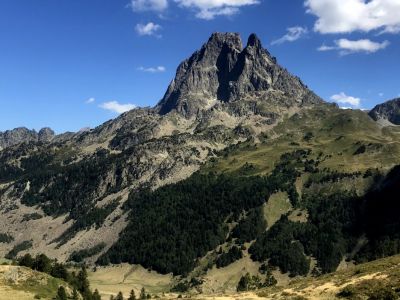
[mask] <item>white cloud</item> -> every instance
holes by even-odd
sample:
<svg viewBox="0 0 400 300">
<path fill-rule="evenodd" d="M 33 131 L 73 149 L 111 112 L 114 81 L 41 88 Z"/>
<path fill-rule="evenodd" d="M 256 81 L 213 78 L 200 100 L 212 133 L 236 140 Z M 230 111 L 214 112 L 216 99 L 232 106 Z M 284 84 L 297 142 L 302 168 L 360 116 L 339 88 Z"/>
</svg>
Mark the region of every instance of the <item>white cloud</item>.
<svg viewBox="0 0 400 300">
<path fill-rule="evenodd" d="M 133 109 L 137 107 L 133 104 L 120 104 L 119 102 L 115 101 L 111 101 L 109 102 L 101 103 L 99 107 L 112 112 L 116 113 L 121 114 L 128 111 Z"/>
<path fill-rule="evenodd" d="M 161 26 L 152 22 L 150 22 L 146 24 L 137 24 L 135 28 L 136 32 L 141 36 L 152 36 L 161 37 L 161 35 L 157 33 L 163 28 Z"/>
<path fill-rule="evenodd" d="M 320 51 L 324 51 L 339 50 L 341 55 L 345 55 L 355 53 L 361 52 L 368 53 L 374 53 L 385 48 L 390 45 L 389 41 L 384 41 L 380 43 L 378 42 L 374 42 L 368 39 L 352 40 L 344 39 L 340 39 L 335 41 L 336 46 L 329 46 L 323 45 L 316 50 Z"/>
<path fill-rule="evenodd" d="M 161 12 L 168 8 L 168 1 L 166 0 L 131 0 L 131 2 L 129 6 L 134 10 L 132 11 L 152 11 Z"/>
<path fill-rule="evenodd" d="M 254 5 L 260 2 L 257 0 L 173 0 L 181 7 L 194 9 L 197 11 L 196 16 L 198 18 L 208 20 L 214 19 L 217 16 L 222 16 L 220 15 L 228 16 L 233 15 L 239 12 L 239 8 L 243 6 Z"/>
<path fill-rule="evenodd" d="M 95 98 L 92 97 L 88 99 L 84 102 L 87 104 L 91 104 L 95 102 Z"/>
<path fill-rule="evenodd" d="M 142 66 L 137 69 L 140 71 L 152 73 L 159 73 L 167 71 L 165 70 L 167 69 L 163 66 L 151 67 L 146 68 Z"/>
<path fill-rule="evenodd" d="M 378 97 L 383 97 L 384 95 L 383 91 L 382 93 L 381 91 L 378 95 L 380 96 Z"/>
<path fill-rule="evenodd" d="M 374 30 L 381 30 L 381 32 L 394 33 L 400 32 L 400 0 L 310 0 L 306 0 L 305 4 L 308 13 L 315 15 L 318 19 L 314 26 L 314 30 L 323 34 L 330 33 L 349 33 L 355 31 L 359 31 L 368 32 Z"/>
<path fill-rule="evenodd" d="M 285 43 L 286 42 L 293 42 L 299 39 L 308 33 L 308 32 L 307 28 L 298 26 L 293 27 L 287 28 L 287 34 L 276 40 L 271 43 L 272 45 Z"/>
<path fill-rule="evenodd" d="M 341 92 L 341 93 L 333 95 L 330 99 L 335 102 L 339 104 L 345 104 L 350 105 L 353 107 L 359 107 L 361 103 L 361 99 L 359 98 L 354 97 L 346 95 L 344 92 Z M 344 106 L 340 108 L 348 109 L 352 107 Z"/>
</svg>

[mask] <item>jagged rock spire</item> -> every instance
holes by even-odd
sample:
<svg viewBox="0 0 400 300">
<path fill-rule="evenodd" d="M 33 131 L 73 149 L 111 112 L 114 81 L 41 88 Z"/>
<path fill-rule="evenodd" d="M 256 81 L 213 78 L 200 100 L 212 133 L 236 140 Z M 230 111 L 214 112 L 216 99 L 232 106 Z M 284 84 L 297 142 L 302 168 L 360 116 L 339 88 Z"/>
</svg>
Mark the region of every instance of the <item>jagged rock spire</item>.
<svg viewBox="0 0 400 300">
<path fill-rule="evenodd" d="M 276 59 L 266 50 L 262 46 L 260 39 L 254 34 L 250 35 L 244 50 L 239 33 L 214 33 L 203 47 L 189 58 L 179 65 L 175 78 L 171 83 L 165 95 L 156 108 L 161 114 L 165 114 L 174 109 L 188 117 L 195 115 L 199 111 L 205 109 L 217 101 L 226 102 L 236 101 L 255 92 L 263 92 L 275 89 L 280 90 L 284 93 L 289 93 L 293 98 L 297 98 L 304 94 L 306 88 L 297 77 L 291 75 L 276 63 Z"/>
</svg>

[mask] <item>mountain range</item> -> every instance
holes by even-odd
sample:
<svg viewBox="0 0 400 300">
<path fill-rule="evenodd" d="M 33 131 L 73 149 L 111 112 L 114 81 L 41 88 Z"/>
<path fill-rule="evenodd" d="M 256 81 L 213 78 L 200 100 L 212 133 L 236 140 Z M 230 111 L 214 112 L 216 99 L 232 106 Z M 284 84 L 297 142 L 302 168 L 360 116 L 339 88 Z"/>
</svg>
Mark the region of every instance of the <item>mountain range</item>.
<svg viewBox="0 0 400 300">
<path fill-rule="evenodd" d="M 22 128 L 0 133 L 0 255 L 14 259 L 28 252 L 32 254 L 43 253 L 60 261 L 103 265 L 126 263 L 139 265 L 162 274 L 171 274 L 170 290 L 210 293 L 236 289 L 247 273 L 261 277 L 259 286 L 285 282 L 296 276 L 315 276 L 400 252 L 400 223 L 397 217 L 396 191 L 400 184 L 400 157 L 399 98 L 379 105 L 368 113 L 360 110 L 342 110 L 336 105 L 323 101 L 297 77 L 291 74 L 264 48 L 255 34 L 250 35 L 244 48 L 240 36 L 235 33 L 214 33 L 202 47 L 178 66 L 176 75 L 163 97 L 155 107 L 134 109 L 91 130 L 55 135 L 51 129 L 45 128 L 37 132 Z"/>
</svg>

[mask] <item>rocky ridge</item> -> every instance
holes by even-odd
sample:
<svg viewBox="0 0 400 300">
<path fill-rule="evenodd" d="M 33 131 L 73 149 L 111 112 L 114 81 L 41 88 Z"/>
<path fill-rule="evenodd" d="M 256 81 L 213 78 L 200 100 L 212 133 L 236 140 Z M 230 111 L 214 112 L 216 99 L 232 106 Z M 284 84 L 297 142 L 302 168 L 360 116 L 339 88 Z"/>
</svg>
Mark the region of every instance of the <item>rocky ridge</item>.
<svg viewBox="0 0 400 300">
<path fill-rule="evenodd" d="M 400 98 L 397 98 L 378 105 L 373 108 L 369 113 L 370 117 L 384 125 L 400 125 Z"/>
<path fill-rule="evenodd" d="M 27 142 L 49 142 L 56 136 L 53 130 L 49 128 L 42 128 L 38 133 L 34 130 L 30 130 L 24 127 L 19 127 L 21 128 L 16 128 L 12 130 L 8 130 L 4 132 L 0 132 L 0 150 L 20 143 Z"/>
<path fill-rule="evenodd" d="M 270 102 L 279 95 L 285 100 L 280 103 L 288 106 L 321 103 L 321 99 L 314 94 L 303 84 L 299 78 L 292 75 L 283 68 L 277 64 L 277 60 L 262 46 L 261 42 L 255 34 L 251 34 L 244 49 L 239 33 L 214 33 L 203 47 L 189 58 L 179 65 L 175 78 L 171 83 L 165 95 L 156 108 L 162 115 L 174 110 L 189 118 L 217 104 L 230 104 L 245 99 L 253 102 Z"/>
</svg>

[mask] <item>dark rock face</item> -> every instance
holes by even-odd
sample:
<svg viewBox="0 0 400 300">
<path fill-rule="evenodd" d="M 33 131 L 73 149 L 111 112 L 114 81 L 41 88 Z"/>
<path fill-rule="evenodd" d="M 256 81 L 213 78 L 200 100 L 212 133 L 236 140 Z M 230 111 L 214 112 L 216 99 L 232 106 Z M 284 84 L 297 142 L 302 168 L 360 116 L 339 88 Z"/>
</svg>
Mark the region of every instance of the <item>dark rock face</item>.
<svg viewBox="0 0 400 300">
<path fill-rule="evenodd" d="M 376 106 L 369 112 L 369 116 L 376 121 L 381 121 L 379 120 L 388 121 L 395 125 L 400 125 L 400 98 L 399 98 L 391 100 Z"/>
<path fill-rule="evenodd" d="M 41 129 L 38 134 L 35 130 L 30 130 L 24 127 L 19 127 L 21 128 L 16 128 L 12 130 L 8 130 L 4 132 L 0 132 L 0 149 L 2 149 L 18 144 L 25 142 L 30 142 L 34 141 L 35 142 L 39 141 L 44 142 L 48 142 L 52 140 L 55 136 L 54 131 L 49 128 L 45 128 Z"/>
<path fill-rule="evenodd" d="M 192 116 L 214 99 L 224 103 L 231 102 L 250 96 L 256 92 L 265 92 L 275 90 L 279 91 L 299 102 L 304 101 L 305 95 L 310 96 L 307 87 L 296 77 L 288 73 L 285 69 L 278 65 L 275 58 L 271 56 L 269 52 L 263 48 L 261 42 L 255 34 L 250 35 L 246 46 L 243 50 L 240 36 L 236 33 L 215 33 L 203 47 L 179 66 L 175 78 L 170 85 L 164 97 L 158 105 L 159 112 L 164 115 L 174 109 L 188 117 Z M 321 102 L 320 98 L 316 97 L 307 97 L 310 101 Z"/>
<path fill-rule="evenodd" d="M 232 71 L 242 50 L 242 42 L 239 34 L 233 33 L 214 33 L 200 51 L 195 52 L 190 58 L 181 63 L 178 67 L 175 79 L 171 83 L 164 97 L 159 104 L 159 110 L 161 114 L 165 114 L 174 109 L 181 112 L 186 111 L 190 113 L 192 109 L 196 109 L 189 99 L 195 100 L 197 97 L 200 101 L 204 98 L 214 98 L 219 96 L 224 98 L 224 91 L 223 86 L 227 84 L 230 72 Z"/>
</svg>

